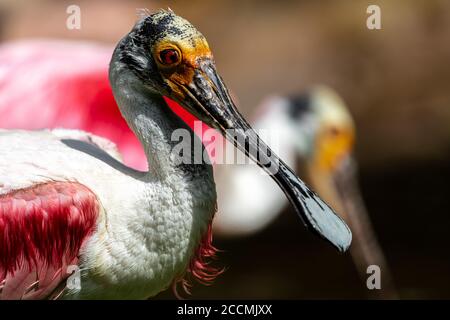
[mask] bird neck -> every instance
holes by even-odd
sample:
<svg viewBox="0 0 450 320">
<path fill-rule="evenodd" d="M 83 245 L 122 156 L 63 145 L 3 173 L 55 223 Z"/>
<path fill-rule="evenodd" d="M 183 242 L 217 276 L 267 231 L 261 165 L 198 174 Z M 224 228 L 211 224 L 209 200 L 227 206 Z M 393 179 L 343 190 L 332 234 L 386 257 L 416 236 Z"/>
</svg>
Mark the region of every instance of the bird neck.
<svg viewBox="0 0 450 320">
<path fill-rule="evenodd" d="M 134 74 L 119 63 L 114 64 L 114 59 L 110 67 L 110 80 L 115 98 L 124 117 L 132 130 L 141 142 L 147 158 L 149 170 L 147 174 L 149 178 L 163 180 L 174 175 L 193 176 L 201 176 L 204 170 L 211 170 L 205 162 L 194 162 L 193 151 L 187 155 L 183 154 L 183 162 L 180 163 L 180 157 L 173 152 L 174 147 L 185 150 L 193 150 L 192 144 L 202 142 L 194 140 L 199 139 L 186 123 L 179 118 L 168 106 L 162 96 L 158 93 L 154 92 L 143 86 L 141 82 Z M 179 131 L 174 135 L 175 129 Z"/>
</svg>

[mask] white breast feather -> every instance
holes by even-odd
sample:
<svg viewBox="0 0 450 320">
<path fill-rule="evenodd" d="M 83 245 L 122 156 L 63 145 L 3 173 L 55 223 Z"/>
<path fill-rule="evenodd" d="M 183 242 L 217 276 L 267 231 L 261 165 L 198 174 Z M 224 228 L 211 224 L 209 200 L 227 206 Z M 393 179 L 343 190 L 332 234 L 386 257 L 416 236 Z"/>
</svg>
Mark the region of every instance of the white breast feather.
<svg viewBox="0 0 450 320">
<path fill-rule="evenodd" d="M 125 173 L 92 156 L 69 147 L 60 141 L 61 132 L 53 134 L 49 131 L 39 131 L 33 132 L 0 130 L 0 194 L 53 180 L 64 181 L 77 181 L 89 187 L 97 196 L 102 207 L 97 230 L 87 243 L 82 254 L 82 276 L 81 290 L 73 290 L 68 297 L 87 298 L 145 298 L 156 294 L 171 284 L 174 276 L 183 272 L 199 239 L 214 211 L 216 197 L 214 182 L 211 176 L 198 182 L 189 182 L 175 178 L 165 183 L 149 183 L 135 172 Z"/>
</svg>

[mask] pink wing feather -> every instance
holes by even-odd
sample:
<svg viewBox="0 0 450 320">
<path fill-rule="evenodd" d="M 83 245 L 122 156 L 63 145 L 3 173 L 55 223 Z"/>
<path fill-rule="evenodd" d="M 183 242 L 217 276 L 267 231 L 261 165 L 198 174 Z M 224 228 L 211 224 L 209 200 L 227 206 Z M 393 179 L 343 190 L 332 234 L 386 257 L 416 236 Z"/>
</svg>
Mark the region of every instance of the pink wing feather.
<svg viewBox="0 0 450 320">
<path fill-rule="evenodd" d="M 98 201 L 95 195 L 86 186 L 73 182 L 50 182 L 0 195 L 0 299 L 36 299 L 45 298 L 52 294 L 69 275 L 66 271 L 68 265 L 77 264 L 79 252 L 84 242 L 94 230 L 99 211 Z"/>
</svg>

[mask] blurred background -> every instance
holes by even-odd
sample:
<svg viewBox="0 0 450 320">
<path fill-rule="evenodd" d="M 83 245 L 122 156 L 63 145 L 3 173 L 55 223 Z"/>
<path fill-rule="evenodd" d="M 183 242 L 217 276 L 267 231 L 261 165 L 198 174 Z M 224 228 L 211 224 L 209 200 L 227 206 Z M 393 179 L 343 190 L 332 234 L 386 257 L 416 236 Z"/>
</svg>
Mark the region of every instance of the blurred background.
<svg viewBox="0 0 450 320">
<path fill-rule="evenodd" d="M 449 250 L 450 202 L 449 192 L 450 158 L 450 2 L 446 0 L 358 1 L 310 1 L 290 0 L 267 2 L 254 0 L 244 1 L 219 0 L 211 1 L 44 1 L 4 0 L 0 3 L 0 42 L 34 38 L 60 38 L 76 40 L 90 40 L 112 45 L 130 30 L 136 19 L 136 8 L 156 9 L 169 7 L 190 21 L 206 36 L 215 56 L 219 72 L 236 96 L 243 114 L 249 116 L 260 101 L 268 94 L 289 94 L 303 91 L 316 84 L 325 84 L 334 88 L 345 100 L 356 122 L 357 136 L 355 156 L 359 164 L 360 186 L 380 242 L 385 251 L 401 298 L 450 298 L 450 254 Z M 365 298 L 368 293 L 364 282 L 360 281 L 348 254 L 339 255 L 330 247 L 314 238 L 301 227 L 296 216 L 287 208 L 274 224 L 256 235 L 234 240 L 217 239 L 216 246 L 224 251 L 220 255 L 220 262 L 228 268 L 212 287 L 194 285 L 192 298 L 285 298 L 289 299 L 304 298 Z M 367 8 L 371 3 L 381 6 L 382 30 L 368 30 L 366 26 Z M 67 8 L 71 3 L 81 7 L 81 30 L 66 29 Z M 172 292 L 164 292 L 160 298 L 173 298 Z"/>
</svg>

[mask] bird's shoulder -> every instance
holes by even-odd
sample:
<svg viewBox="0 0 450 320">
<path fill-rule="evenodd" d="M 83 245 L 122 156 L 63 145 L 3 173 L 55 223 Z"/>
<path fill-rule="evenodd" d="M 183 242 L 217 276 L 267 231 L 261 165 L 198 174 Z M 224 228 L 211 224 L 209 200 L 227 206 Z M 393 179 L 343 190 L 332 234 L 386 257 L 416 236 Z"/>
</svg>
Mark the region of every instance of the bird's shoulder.
<svg viewBox="0 0 450 320">
<path fill-rule="evenodd" d="M 134 172 L 120 161 L 118 152 L 114 144 L 105 139 L 80 131 L 69 130 L 63 131 L 40 130 L 36 131 L 14 130 L 0 130 L 0 194 L 15 190 L 29 187 L 37 183 L 44 183 L 50 181 L 78 181 L 96 190 L 97 184 L 103 184 L 106 179 L 118 178 Z"/>
<path fill-rule="evenodd" d="M 122 155 L 119 150 L 116 144 L 112 141 L 106 138 L 84 131 L 75 129 L 70 129 L 58 128 L 51 130 L 51 133 L 61 139 L 71 139 L 83 141 L 91 144 L 101 149 L 119 161 L 123 161 Z"/>
</svg>

